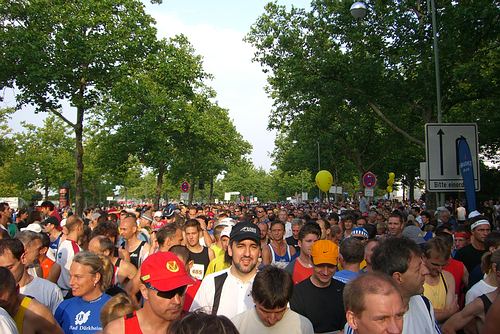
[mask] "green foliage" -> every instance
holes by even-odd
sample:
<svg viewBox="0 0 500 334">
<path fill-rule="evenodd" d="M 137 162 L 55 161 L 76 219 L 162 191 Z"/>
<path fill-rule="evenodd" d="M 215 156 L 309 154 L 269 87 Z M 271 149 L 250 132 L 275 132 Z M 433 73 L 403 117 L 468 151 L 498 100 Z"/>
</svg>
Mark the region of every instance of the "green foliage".
<svg viewBox="0 0 500 334">
<path fill-rule="evenodd" d="M 0 108 L 0 138 L 3 138 L 0 141 L 0 168 L 4 164 L 11 154 L 14 152 L 13 147 L 13 142 L 10 136 L 12 131 L 8 125 L 8 121 L 10 117 L 14 110 L 7 108 Z"/>
<path fill-rule="evenodd" d="M 145 14 L 143 4 L 136 0 L 117 0 L 53 1 L 49 4 L 42 0 L 30 1 L 10 0 L 0 2 L 0 15 L 2 27 L 0 31 L 0 48 L 2 52 L 0 63 L 0 88 L 16 86 L 20 92 L 17 96 L 18 106 L 33 104 L 37 111 L 44 112 L 50 111 L 61 118 L 74 129 L 76 160 L 75 177 L 76 213 L 81 214 L 83 210 L 83 136 L 86 111 L 100 104 L 103 95 L 111 89 L 118 80 L 140 65 L 148 53 L 156 46 L 156 30 L 152 27 L 153 19 Z M 77 111 L 76 122 L 71 122 L 60 111 L 63 101 L 68 101 Z"/>
<path fill-rule="evenodd" d="M 67 135 L 68 127 L 64 122 L 54 116 L 50 116 L 44 120 L 43 126 L 39 127 L 26 123 L 22 123 L 25 131 L 17 133 L 12 136 L 12 151 L 16 153 L 9 156 L 7 163 L 3 167 L 1 173 L 2 183 L 10 184 L 9 192 L 13 196 L 20 196 L 29 200 L 31 195 L 39 189 L 43 189 L 47 198 L 49 191 L 57 191 L 60 185 L 71 180 L 74 173 L 74 156 L 72 147 L 74 147 L 74 139 Z"/>
<path fill-rule="evenodd" d="M 254 59 L 262 64 L 268 74 L 268 92 L 275 102 L 268 126 L 279 131 L 274 157 L 276 166 L 284 171 L 296 171 L 304 167 L 316 173 L 318 169 L 316 143 L 320 145 L 321 167 L 337 173 L 341 182 L 349 182 L 354 176 L 359 180 L 364 171 L 371 170 L 379 175 L 392 171 L 405 179 L 416 179 L 418 163 L 424 159 L 423 140 L 425 123 L 436 122 L 434 76 L 430 15 L 424 1 L 371 1 L 368 15 L 363 20 L 356 20 L 349 13 L 350 2 L 316 0 L 311 3 L 311 11 L 283 6 L 273 3 L 267 5 L 265 11 L 252 27 L 246 39 L 257 49 Z M 477 122 L 481 133 L 480 138 L 484 153 L 494 154 L 498 152 L 498 136 L 492 129 L 499 124 L 498 113 L 493 110 L 498 104 L 498 63 L 498 9 L 491 1 L 483 0 L 472 4 L 461 2 L 441 2 L 438 11 L 438 25 L 441 53 L 441 71 L 443 87 L 443 113 L 445 122 Z"/>
<path fill-rule="evenodd" d="M 118 170 L 124 173 L 130 166 L 127 162 L 130 156 L 135 156 L 144 167 L 152 169 L 157 176 L 156 195 L 158 200 L 163 191 L 164 176 L 168 174 L 168 183 L 175 183 L 187 178 L 195 188 L 196 182 L 210 180 L 226 169 L 228 165 L 238 160 L 250 150 L 250 145 L 243 140 L 229 118 L 228 112 L 210 101 L 214 93 L 202 83 L 210 76 L 203 71 L 201 57 L 194 54 L 194 49 L 184 36 L 178 36 L 172 39 L 161 41 L 156 51 L 150 54 L 142 67 L 116 84 L 106 103 L 99 112 L 104 125 L 99 135 L 100 141 L 98 156 L 106 157 L 102 164 L 109 170 Z M 111 160 L 108 153 L 112 154 Z"/>
</svg>

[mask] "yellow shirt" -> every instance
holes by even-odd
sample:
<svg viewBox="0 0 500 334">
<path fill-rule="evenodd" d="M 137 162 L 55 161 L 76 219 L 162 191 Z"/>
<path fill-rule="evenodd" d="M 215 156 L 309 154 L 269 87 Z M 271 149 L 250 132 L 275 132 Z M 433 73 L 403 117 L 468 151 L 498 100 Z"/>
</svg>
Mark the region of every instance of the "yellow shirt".
<svg viewBox="0 0 500 334">
<path fill-rule="evenodd" d="M 431 302 L 434 308 L 434 309 L 441 310 L 445 308 L 446 304 L 447 285 L 444 277 L 441 272 L 439 279 L 438 285 L 429 285 L 428 283 L 424 283 L 424 296 L 428 298 Z"/>
<path fill-rule="evenodd" d="M 223 270 L 230 267 L 230 263 L 227 263 L 224 261 L 225 257 L 223 252 L 222 255 L 217 256 L 212 260 L 210 262 L 207 268 L 207 270 L 205 276 L 209 274 Z"/>
</svg>

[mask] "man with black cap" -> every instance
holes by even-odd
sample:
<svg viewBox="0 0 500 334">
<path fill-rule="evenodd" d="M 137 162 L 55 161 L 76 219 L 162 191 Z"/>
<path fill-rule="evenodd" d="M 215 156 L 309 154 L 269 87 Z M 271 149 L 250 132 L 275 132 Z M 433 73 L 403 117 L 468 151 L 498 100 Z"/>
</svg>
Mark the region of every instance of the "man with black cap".
<svg viewBox="0 0 500 334">
<path fill-rule="evenodd" d="M 47 233 L 50 239 L 50 244 L 49 248 L 47 252 L 47 257 L 53 261 L 55 261 L 57 252 L 61 243 L 64 239 L 63 234 L 61 230 L 60 223 L 55 217 L 50 216 L 42 222 L 43 232 Z"/>
<path fill-rule="evenodd" d="M 227 269 L 205 276 L 191 306 L 190 311 L 194 311 L 201 308 L 206 312 L 219 315 L 223 315 L 230 318 L 253 307 L 254 303 L 251 294 L 251 289 L 257 270 L 258 259 L 261 253 L 260 242 L 260 232 L 257 225 L 249 222 L 242 222 L 235 225 L 232 229 L 227 253 L 231 258 L 231 266 Z"/>
<path fill-rule="evenodd" d="M 182 261 L 173 252 L 159 252 L 149 256 L 142 264 L 140 269 L 141 281 L 140 291 L 144 300 L 144 305 L 142 309 L 133 312 L 111 322 L 104 328 L 103 334 L 136 333 L 141 333 L 145 334 L 154 333 L 167 333 L 171 323 L 181 317 L 182 309 L 184 302 L 184 297 L 188 286 L 195 283 L 189 276 Z"/>
</svg>

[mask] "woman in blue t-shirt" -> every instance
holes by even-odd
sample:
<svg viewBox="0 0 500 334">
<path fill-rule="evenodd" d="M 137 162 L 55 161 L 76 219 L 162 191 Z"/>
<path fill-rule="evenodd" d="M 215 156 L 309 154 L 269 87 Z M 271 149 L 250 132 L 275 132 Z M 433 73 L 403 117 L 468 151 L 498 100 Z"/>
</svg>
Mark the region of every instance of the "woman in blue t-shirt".
<svg viewBox="0 0 500 334">
<path fill-rule="evenodd" d="M 55 317 L 58 322 L 65 333 L 94 333 L 102 330 L 100 319 L 100 311 L 103 306 L 111 297 L 104 293 L 111 283 L 113 272 L 112 265 L 108 259 L 90 252 L 83 251 L 76 254 L 70 268 L 70 286 L 73 297 L 62 302 L 58 307 L 55 313 Z"/>
</svg>

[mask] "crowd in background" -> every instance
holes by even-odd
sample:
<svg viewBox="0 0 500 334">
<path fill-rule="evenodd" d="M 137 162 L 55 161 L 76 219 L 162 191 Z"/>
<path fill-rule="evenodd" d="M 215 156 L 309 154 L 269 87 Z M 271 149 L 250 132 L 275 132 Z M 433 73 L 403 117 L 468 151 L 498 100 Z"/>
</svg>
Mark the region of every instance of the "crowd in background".
<svg viewBox="0 0 500 334">
<path fill-rule="evenodd" d="M 12 210 L 7 203 L 0 203 L 0 328 L 7 333 L 49 332 L 54 333 L 190 333 L 202 327 L 205 333 L 261 333 L 376 333 L 386 331 L 393 333 L 453 333 L 463 330 L 467 333 L 485 333 L 498 322 L 490 314 L 498 310 L 497 286 L 500 280 L 500 204 L 492 201 L 483 202 L 479 211 L 468 212 L 460 201 L 450 201 L 436 210 L 428 209 L 423 201 L 412 203 L 387 200 L 371 202 L 361 195 L 357 200 L 326 203 L 236 203 L 193 205 L 172 202 L 156 211 L 152 206 L 90 208 L 80 217 L 47 201 L 35 208 Z M 371 315 L 385 320 L 373 321 Z"/>
</svg>

